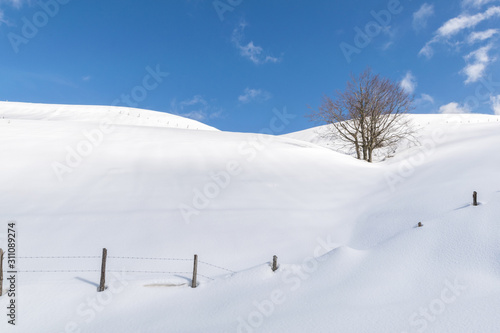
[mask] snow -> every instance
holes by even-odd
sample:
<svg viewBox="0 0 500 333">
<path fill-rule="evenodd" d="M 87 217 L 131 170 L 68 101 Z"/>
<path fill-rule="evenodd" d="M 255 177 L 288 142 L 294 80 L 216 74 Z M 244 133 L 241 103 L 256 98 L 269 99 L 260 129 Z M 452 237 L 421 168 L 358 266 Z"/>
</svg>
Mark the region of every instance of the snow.
<svg viewBox="0 0 500 333">
<path fill-rule="evenodd" d="M 164 127 L 206 130 L 217 130 L 217 129 L 194 120 L 171 114 L 127 107 L 94 106 L 76 105 L 57 105 L 30 103 L 0 102 L 1 106 L 1 116 L 5 119 L 58 121 L 75 122 L 98 123 L 104 120 L 117 125 Z"/>
<path fill-rule="evenodd" d="M 7 248 L 7 221 L 17 220 L 17 248 L 20 256 L 92 256 L 84 259 L 19 259 L 19 270 L 99 270 L 102 247 L 108 249 L 108 273 L 106 292 L 96 293 L 100 272 L 37 273 L 23 272 L 18 273 L 18 315 L 16 329 L 7 324 L 7 296 L 0 297 L 1 332 L 420 332 L 497 332 L 500 303 L 500 176 L 500 117 L 483 115 L 411 115 L 419 130 L 420 146 L 400 146 L 394 156 L 372 165 L 335 151 L 317 133 L 317 128 L 281 136 L 222 132 L 192 120 L 153 111 L 113 107 L 0 103 L 0 185 L 0 247 Z M 193 253 L 200 257 L 198 289 L 190 289 Z M 115 257 L 179 258 L 187 260 L 119 259 Z M 269 261 L 277 254 L 280 268 L 273 274 Z M 480 206 L 471 206 L 473 190 L 479 193 Z M 156 271 L 180 273 L 119 273 L 123 271 Z"/>
</svg>

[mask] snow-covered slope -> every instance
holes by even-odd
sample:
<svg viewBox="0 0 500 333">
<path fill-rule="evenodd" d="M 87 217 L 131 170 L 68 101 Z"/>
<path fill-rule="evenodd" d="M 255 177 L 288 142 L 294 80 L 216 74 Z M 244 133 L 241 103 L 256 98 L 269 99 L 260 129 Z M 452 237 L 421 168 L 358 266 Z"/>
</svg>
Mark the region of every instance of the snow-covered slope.
<svg viewBox="0 0 500 333">
<path fill-rule="evenodd" d="M 500 117 L 496 116 L 480 114 L 422 114 L 418 115 L 410 115 L 412 127 L 417 131 L 417 142 L 419 137 L 425 138 L 425 130 L 428 126 L 444 128 L 455 127 L 467 124 L 473 124 L 492 123 L 500 121 Z M 304 130 L 282 135 L 282 137 L 291 138 L 312 143 L 337 151 L 354 156 L 356 155 L 341 141 L 332 140 L 330 134 L 333 129 L 330 125 L 323 125 Z M 385 159 L 389 154 L 391 157 L 393 152 L 381 151 L 376 151 L 375 154 L 378 159 Z M 405 142 L 397 149 L 400 151 L 415 145 L 412 139 L 411 143 Z"/>
<path fill-rule="evenodd" d="M 51 115 L 26 120 L 22 105 L 15 111 L 0 103 L 0 115 L 10 114 L 0 121 L 0 247 L 6 248 L 7 221 L 17 220 L 19 256 L 26 257 L 51 256 L 91 256 L 87 258 L 19 258 L 18 291 L 18 321 L 15 331 L 4 319 L 0 321 L 1 332 L 415 332 L 497 332 L 500 303 L 500 171 L 500 124 L 498 117 L 471 115 L 448 120 L 445 116 L 414 116 L 421 125 L 421 146 L 401 150 L 395 157 L 372 165 L 320 146 L 306 136 L 278 137 L 215 131 L 198 131 L 142 124 L 139 117 L 127 124 L 109 126 L 98 121 L 80 121 L 96 111 L 93 106 L 76 111 L 54 121 L 44 121 Z M 101 248 L 108 248 L 108 290 L 97 294 Z M 199 288 L 190 289 L 192 261 L 151 259 L 162 258 L 190 259 L 194 253 L 199 254 Z M 281 267 L 273 274 L 268 263 L 276 254 Z M 470 206 L 473 190 L 478 191 L 480 206 Z M 86 272 L 37 273 L 32 271 L 90 270 Z M 6 309 L 9 297 L 0 297 L 0 308 Z M 45 113 L 30 104 L 31 114 Z M 142 119 L 149 111 L 139 111 Z"/>
<path fill-rule="evenodd" d="M 116 125 L 149 126 L 156 127 L 163 127 L 206 130 L 215 130 L 217 129 L 194 120 L 166 113 L 139 109 L 126 107 L 104 106 L 64 105 L 58 105 L 27 103 L 7 102 L 0 102 L 0 118 L 5 119 L 34 120 L 60 121 L 73 122 L 99 123 L 104 122 Z"/>
</svg>

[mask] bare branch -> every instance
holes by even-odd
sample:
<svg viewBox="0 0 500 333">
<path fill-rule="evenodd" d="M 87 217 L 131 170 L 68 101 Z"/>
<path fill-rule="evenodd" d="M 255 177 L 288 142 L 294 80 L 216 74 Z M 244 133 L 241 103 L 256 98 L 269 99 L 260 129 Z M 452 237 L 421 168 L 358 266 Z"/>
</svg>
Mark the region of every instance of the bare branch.
<svg viewBox="0 0 500 333">
<path fill-rule="evenodd" d="M 413 110 L 413 97 L 404 90 L 399 84 L 375 74 L 368 68 L 358 76 L 351 75 L 344 91 L 336 91 L 334 100 L 327 96 L 323 96 L 321 104 L 317 110 L 311 109 L 310 119 L 324 122 L 330 125 L 329 130 L 324 136 L 344 142 L 346 146 L 354 150 L 357 158 L 372 162 L 374 150 L 389 147 L 394 147 L 403 140 L 413 141 L 416 137 L 409 118 L 406 115 Z"/>
</svg>

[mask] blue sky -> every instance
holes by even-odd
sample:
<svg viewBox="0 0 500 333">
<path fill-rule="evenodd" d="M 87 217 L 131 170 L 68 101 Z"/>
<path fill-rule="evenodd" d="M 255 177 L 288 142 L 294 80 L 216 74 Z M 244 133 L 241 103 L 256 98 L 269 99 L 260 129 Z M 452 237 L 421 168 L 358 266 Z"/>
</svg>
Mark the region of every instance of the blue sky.
<svg viewBox="0 0 500 333">
<path fill-rule="evenodd" d="M 374 1 L 362 0 L 340 1 L 270 0 L 143 0 L 98 1 L 90 0 L 0 0 L 0 100 L 65 104 L 124 105 L 173 113 L 193 118 L 226 131 L 259 132 L 268 126 L 275 113 L 273 109 L 284 110 L 295 116 L 282 132 L 290 132 L 314 126 L 304 115 L 308 113 L 308 105 L 316 109 L 322 96 L 343 88 L 351 72 L 358 73 L 370 66 L 374 71 L 401 83 L 408 91 L 415 94 L 416 113 L 465 112 L 500 114 L 500 69 L 499 65 L 500 0 L 417 1 L 405 0 Z"/>
</svg>

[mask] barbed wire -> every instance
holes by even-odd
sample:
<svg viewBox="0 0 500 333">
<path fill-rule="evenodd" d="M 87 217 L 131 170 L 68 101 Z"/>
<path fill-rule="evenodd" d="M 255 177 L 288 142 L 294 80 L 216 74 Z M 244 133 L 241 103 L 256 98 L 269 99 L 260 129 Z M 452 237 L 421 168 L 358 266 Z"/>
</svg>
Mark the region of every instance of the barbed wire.
<svg viewBox="0 0 500 333">
<path fill-rule="evenodd" d="M 225 268 L 215 265 L 202 261 L 199 261 L 199 263 L 207 265 L 213 267 L 223 270 L 233 273 L 237 273 L 234 271 L 230 270 L 226 268 Z"/>
<path fill-rule="evenodd" d="M 20 256 L 16 258 L 19 259 L 94 259 L 101 258 L 101 256 L 35 256 L 37 257 L 29 256 Z"/>
<path fill-rule="evenodd" d="M 79 272 L 77 273 L 84 272 L 100 272 L 100 270 L 17 270 L 14 272 L 21 273 L 74 273 Z"/>
<path fill-rule="evenodd" d="M 136 273 L 159 274 L 171 274 L 169 275 L 176 274 L 192 274 L 192 272 L 182 272 L 160 271 L 136 270 L 106 270 L 106 273 Z M 16 273 L 81 273 L 96 272 L 100 272 L 100 270 L 17 270 Z M 197 273 L 197 276 L 201 276 L 207 279 L 214 280 L 214 278 L 201 274 Z"/>
<path fill-rule="evenodd" d="M 123 257 L 109 256 L 106 258 L 113 259 L 123 259 L 142 260 L 157 260 L 176 261 L 193 261 L 193 259 L 174 258 L 168 258 L 156 257 L 158 258 L 152 257 Z"/>
<path fill-rule="evenodd" d="M 108 256 L 107 259 L 134 260 L 143 260 L 166 261 L 193 261 L 193 259 L 160 257 L 144 257 L 122 256 Z M 101 259 L 101 256 L 18 256 L 17 259 Z M 91 270 L 16 270 L 20 273 L 79 273 L 100 272 L 100 270 L 93 269 Z M 106 272 L 114 273 L 134 273 L 157 274 L 190 274 L 193 272 L 178 272 L 162 271 L 140 270 L 106 270 Z M 199 263 L 205 265 L 222 270 L 232 273 L 236 273 L 235 271 L 200 260 Z M 208 276 L 198 273 L 197 275 L 211 280 L 215 280 Z"/>
<path fill-rule="evenodd" d="M 98 259 L 103 258 L 100 256 L 18 256 L 17 259 Z M 129 257 L 111 256 L 107 256 L 108 259 L 121 259 L 144 260 L 154 260 L 177 261 L 193 261 L 193 259 L 178 258 L 156 257 Z"/>
</svg>

